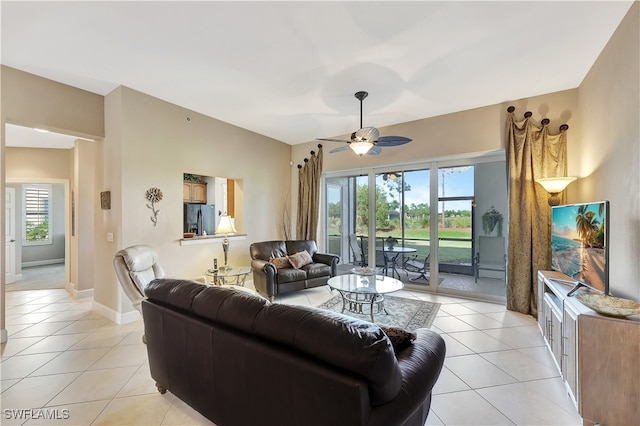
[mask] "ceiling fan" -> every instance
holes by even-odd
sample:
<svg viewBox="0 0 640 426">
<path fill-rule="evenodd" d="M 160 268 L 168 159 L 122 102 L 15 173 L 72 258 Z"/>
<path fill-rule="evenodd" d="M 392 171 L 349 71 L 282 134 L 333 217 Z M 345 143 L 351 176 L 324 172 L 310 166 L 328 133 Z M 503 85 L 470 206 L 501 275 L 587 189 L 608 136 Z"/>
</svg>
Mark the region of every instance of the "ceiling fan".
<svg viewBox="0 0 640 426">
<path fill-rule="evenodd" d="M 338 152 L 346 150 L 350 148 L 357 154 L 361 156 L 365 154 L 372 155 L 377 155 L 381 153 L 383 147 L 389 147 L 402 145 L 411 141 L 411 139 L 400 136 L 379 136 L 379 131 L 374 127 L 362 128 L 363 110 L 363 100 L 368 96 L 368 92 L 364 91 L 359 91 L 354 95 L 360 102 L 360 129 L 351 134 L 351 140 L 324 138 L 317 138 L 317 140 L 325 141 L 340 142 L 345 143 L 348 145 L 331 150 L 330 153 Z"/>
</svg>

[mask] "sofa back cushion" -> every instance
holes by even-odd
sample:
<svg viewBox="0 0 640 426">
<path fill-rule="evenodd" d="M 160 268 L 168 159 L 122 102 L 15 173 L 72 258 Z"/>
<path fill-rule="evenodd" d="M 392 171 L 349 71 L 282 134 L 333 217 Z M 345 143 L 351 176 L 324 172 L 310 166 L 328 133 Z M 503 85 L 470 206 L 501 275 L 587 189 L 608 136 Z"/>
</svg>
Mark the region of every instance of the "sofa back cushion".
<svg viewBox="0 0 640 426">
<path fill-rule="evenodd" d="M 288 240 L 284 241 L 288 255 L 292 255 L 306 250 L 312 258 L 318 250 L 316 242 L 313 240 Z"/>
<path fill-rule="evenodd" d="M 263 242 L 258 242 L 250 244 L 250 255 L 252 260 L 261 260 L 270 261 L 271 259 L 278 258 L 287 257 L 289 253 L 287 252 L 287 248 L 284 241 L 267 241 Z"/>
<path fill-rule="evenodd" d="M 367 381 L 372 405 L 384 404 L 396 396 L 402 386 L 402 375 L 391 343 L 383 332 L 377 325 L 340 314 L 311 307 L 288 305 L 274 303 L 265 306 L 255 319 L 254 326 L 255 334 L 295 349 L 324 362 L 356 374 Z"/>
<path fill-rule="evenodd" d="M 377 405 L 390 401 L 400 390 L 402 383 L 401 372 L 392 345 L 381 329 L 374 324 L 331 312 L 309 307 L 271 303 L 265 299 L 242 291 L 221 287 L 207 287 L 195 282 L 183 280 L 162 279 L 151 282 L 146 293 L 148 298 L 159 303 L 190 311 L 213 322 L 277 343 L 363 378 L 368 384 L 372 404 Z"/>
</svg>

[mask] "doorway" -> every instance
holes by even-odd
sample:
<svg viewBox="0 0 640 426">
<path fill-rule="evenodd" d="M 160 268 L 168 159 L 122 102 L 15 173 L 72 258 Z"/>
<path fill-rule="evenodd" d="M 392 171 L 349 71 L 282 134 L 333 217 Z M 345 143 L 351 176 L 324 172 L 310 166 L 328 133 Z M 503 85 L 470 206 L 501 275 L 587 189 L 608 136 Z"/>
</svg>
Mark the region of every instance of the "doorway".
<svg viewBox="0 0 640 426">
<path fill-rule="evenodd" d="M 40 180 L 32 182 L 19 182 L 14 179 L 7 179 L 6 185 L 7 201 L 5 221 L 13 224 L 13 247 L 6 246 L 5 257 L 6 271 L 11 270 L 16 278 L 12 282 L 6 281 L 5 291 L 14 291 L 65 288 L 68 281 L 68 258 L 69 246 L 68 225 L 69 217 L 67 205 L 69 186 L 68 181 L 59 179 Z M 10 204 L 9 200 L 9 192 L 12 196 Z"/>
</svg>

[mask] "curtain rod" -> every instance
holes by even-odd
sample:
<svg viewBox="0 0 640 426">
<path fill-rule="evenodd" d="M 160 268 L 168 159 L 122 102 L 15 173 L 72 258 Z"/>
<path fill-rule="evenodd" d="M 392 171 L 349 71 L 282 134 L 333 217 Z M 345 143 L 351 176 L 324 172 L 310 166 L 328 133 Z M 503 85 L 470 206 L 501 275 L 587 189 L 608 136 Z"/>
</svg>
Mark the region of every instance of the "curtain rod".
<svg viewBox="0 0 640 426">
<path fill-rule="evenodd" d="M 544 127 L 545 126 L 549 125 L 550 121 L 548 118 L 541 119 L 541 123 Z M 566 124 L 562 124 L 559 128 L 560 131 L 563 132 L 567 130 L 568 130 L 569 126 Z M 506 109 L 508 113 L 512 113 L 516 110 L 514 106 L 510 106 Z M 523 114 L 525 118 L 529 118 L 533 115 L 531 111 L 527 111 Z"/>
<path fill-rule="evenodd" d="M 315 151 L 311 150 L 310 153 L 311 156 L 313 156 L 315 155 Z M 304 158 L 304 163 L 306 163 L 310 160 L 308 158 Z M 320 150 L 322 148 L 322 144 L 318 144 L 317 146 Z M 299 164 L 297 166 L 298 169 L 301 169 L 303 166 Z"/>
</svg>

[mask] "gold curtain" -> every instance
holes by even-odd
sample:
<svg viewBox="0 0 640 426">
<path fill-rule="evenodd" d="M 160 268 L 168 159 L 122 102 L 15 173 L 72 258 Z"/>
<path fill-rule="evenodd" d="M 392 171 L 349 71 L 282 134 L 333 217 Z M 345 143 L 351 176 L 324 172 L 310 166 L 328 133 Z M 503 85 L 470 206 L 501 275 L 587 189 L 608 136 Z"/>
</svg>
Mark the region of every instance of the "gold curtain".
<svg viewBox="0 0 640 426">
<path fill-rule="evenodd" d="M 311 155 L 309 159 L 305 159 L 304 167 L 299 165 L 298 205 L 296 231 L 296 235 L 297 239 L 303 239 L 316 240 L 318 223 L 320 196 L 320 183 L 322 171 L 323 154 L 322 145 L 318 145 L 318 154 L 311 150 Z"/>
<path fill-rule="evenodd" d="M 550 269 L 550 207 L 548 203 L 549 195 L 541 185 L 535 183 L 535 179 L 549 177 L 566 176 L 566 125 L 561 126 L 562 131 L 558 134 L 551 135 L 548 127 L 549 119 L 542 120 L 540 128 L 532 122 L 530 112 L 525 113 L 525 118 L 520 121 L 516 120 L 513 107 L 509 107 L 506 125 L 506 145 L 509 209 L 510 216 L 509 225 L 508 261 L 507 278 L 507 309 L 527 314 L 537 315 L 537 271 Z"/>
</svg>

